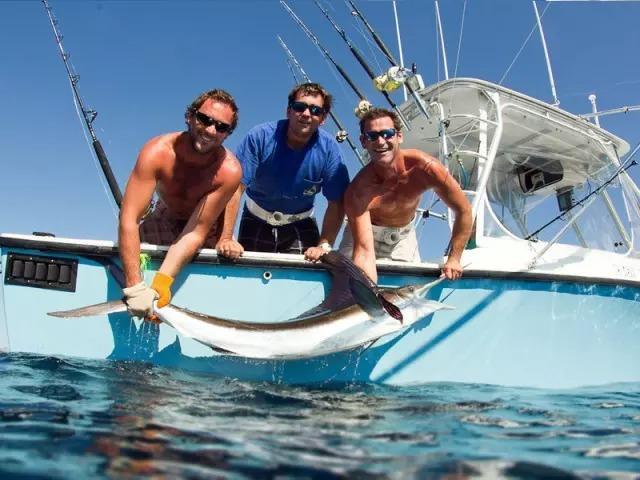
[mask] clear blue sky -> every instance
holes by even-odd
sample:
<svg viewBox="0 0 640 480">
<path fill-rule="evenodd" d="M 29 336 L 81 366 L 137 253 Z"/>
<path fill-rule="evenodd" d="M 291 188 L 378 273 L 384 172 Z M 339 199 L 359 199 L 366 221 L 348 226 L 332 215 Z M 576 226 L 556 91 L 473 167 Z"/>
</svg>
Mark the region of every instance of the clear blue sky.
<svg viewBox="0 0 640 480">
<path fill-rule="evenodd" d="M 87 106 L 100 112 L 94 124 L 123 190 L 141 145 L 157 134 L 183 129 L 185 107 L 200 91 L 220 87 L 234 94 L 241 110 L 239 127 L 226 143 L 232 150 L 254 124 L 283 117 L 293 80 L 275 35 L 280 34 L 313 79 L 322 83 L 336 95 L 336 112 L 357 139 L 356 123 L 352 113 L 356 98 L 275 0 L 104 0 L 50 0 L 64 37 L 64 44 L 81 79 L 79 88 Z M 0 232 L 24 233 L 40 230 L 77 238 L 116 239 L 116 222 L 113 205 L 105 190 L 73 106 L 69 85 L 42 2 L 34 0 L 0 1 L 0 145 L 2 171 L 0 189 Z M 561 106 L 574 113 L 590 112 L 588 94 L 597 93 L 600 109 L 640 104 L 640 36 L 638 29 L 640 2 L 539 2 L 541 13 L 549 5 L 543 18 Z M 536 22 L 529 0 L 468 0 L 456 74 L 498 82 Z M 427 0 L 398 0 L 405 63 L 416 62 L 427 84 L 444 78 L 438 63 L 433 1 Z M 369 80 L 311 0 L 288 2 L 375 103 L 385 101 L 371 89 Z M 552 101 L 539 34 L 534 34 L 503 84 L 545 101 Z M 342 0 L 323 1 L 377 71 L 388 66 L 367 40 L 357 20 L 351 16 Z M 455 70 L 464 0 L 440 0 L 451 76 Z M 391 1 L 358 1 L 358 5 L 392 49 L 397 50 Z M 635 145 L 640 139 L 640 112 L 602 118 L 602 126 Z M 357 163 L 345 142 L 344 153 L 352 174 L 357 170 Z M 630 173 L 638 181 L 638 167 Z M 329 131 L 336 128 L 327 121 Z"/>
</svg>

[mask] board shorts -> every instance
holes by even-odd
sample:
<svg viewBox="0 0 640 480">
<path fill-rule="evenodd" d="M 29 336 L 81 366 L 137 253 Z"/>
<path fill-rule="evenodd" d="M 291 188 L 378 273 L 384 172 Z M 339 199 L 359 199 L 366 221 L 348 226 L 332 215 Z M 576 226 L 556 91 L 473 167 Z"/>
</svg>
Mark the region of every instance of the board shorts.
<svg viewBox="0 0 640 480">
<path fill-rule="evenodd" d="M 174 218 L 164 202 L 158 201 L 155 205 L 150 213 L 145 216 L 139 226 L 139 231 L 141 242 L 145 242 L 151 244 L 167 246 L 172 245 L 182 232 L 188 220 Z M 208 234 L 202 247 L 214 249 L 218 239 L 218 233 L 222 214 L 219 220 L 215 222 Z"/>
<path fill-rule="evenodd" d="M 279 253 L 294 253 L 303 254 L 308 247 L 318 246 L 319 236 L 318 225 L 312 216 L 292 223 L 276 226 L 270 224 L 248 211 L 246 207 L 243 212 L 239 229 L 239 243 L 248 251 Z"/>
</svg>

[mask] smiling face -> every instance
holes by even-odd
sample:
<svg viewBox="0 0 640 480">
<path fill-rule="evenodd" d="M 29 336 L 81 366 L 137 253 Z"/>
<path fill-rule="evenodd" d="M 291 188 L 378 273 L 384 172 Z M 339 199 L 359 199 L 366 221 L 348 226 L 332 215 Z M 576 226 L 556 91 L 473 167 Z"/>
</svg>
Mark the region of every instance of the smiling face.
<svg viewBox="0 0 640 480">
<path fill-rule="evenodd" d="M 195 111 L 190 113 L 188 117 L 189 134 L 191 139 L 191 144 L 195 151 L 202 154 L 209 153 L 219 148 L 230 133 L 230 131 L 221 132 L 216 128 L 216 124 L 222 124 L 231 125 L 234 119 L 234 113 L 231 107 L 227 104 L 212 99 L 208 99 Z M 206 121 L 199 120 L 199 116 Z"/>
<path fill-rule="evenodd" d="M 360 135 L 360 139 L 362 146 L 366 149 L 370 156 L 371 162 L 383 166 L 389 166 L 393 164 L 394 159 L 399 151 L 403 138 L 401 131 L 397 131 L 393 121 L 390 117 L 384 116 L 367 121 L 364 125 L 364 133 Z M 395 131 L 395 135 L 386 139 L 378 133 L 390 130 Z M 373 134 L 376 138 L 370 139 L 367 133 Z"/>
<path fill-rule="evenodd" d="M 302 92 L 295 96 L 294 102 L 287 107 L 287 119 L 289 120 L 288 131 L 288 137 L 291 139 L 307 141 L 313 135 L 324 122 L 325 118 L 323 97 L 320 95 L 306 95 Z M 309 107 L 315 106 L 322 109 L 322 113 L 314 115 L 310 110 L 315 108 L 306 108 L 302 111 L 295 111 L 302 108 L 299 104 L 295 110 L 292 106 L 294 103 L 305 104 Z"/>
</svg>

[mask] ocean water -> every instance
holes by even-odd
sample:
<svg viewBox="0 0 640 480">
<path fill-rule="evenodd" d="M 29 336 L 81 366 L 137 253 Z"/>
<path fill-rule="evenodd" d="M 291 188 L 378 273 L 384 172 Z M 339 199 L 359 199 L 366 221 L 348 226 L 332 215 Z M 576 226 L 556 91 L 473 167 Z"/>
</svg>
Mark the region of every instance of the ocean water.
<svg viewBox="0 0 640 480">
<path fill-rule="evenodd" d="M 407 388 L 366 385 L 299 387 L 249 382 L 167 369 L 135 362 L 90 361 L 23 354 L 1 354 L 0 359 L 0 478 L 245 478 L 372 479 L 555 478 L 640 478 L 640 383 L 561 391 L 510 388 L 464 384 L 432 384 Z"/>
</svg>

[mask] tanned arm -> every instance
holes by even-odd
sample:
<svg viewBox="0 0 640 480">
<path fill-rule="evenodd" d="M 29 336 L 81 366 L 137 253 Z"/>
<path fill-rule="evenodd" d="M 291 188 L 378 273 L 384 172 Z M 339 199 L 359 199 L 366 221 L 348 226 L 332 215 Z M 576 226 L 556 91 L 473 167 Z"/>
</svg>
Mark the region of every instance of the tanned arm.
<svg viewBox="0 0 640 480">
<path fill-rule="evenodd" d="M 344 205 L 342 200 L 337 201 L 328 201 L 327 209 L 324 216 L 323 223 L 318 246 L 308 248 L 305 252 L 305 258 L 312 261 L 316 261 L 327 252 L 324 248 L 320 246 L 324 243 L 333 244 L 344 220 Z"/>
<path fill-rule="evenodd" d="M 158 171 L 155 166 L 155 159 L 159 156 L 166 155 L 158 139 L 153 139 L 145 145 L 141 151 L 135 166 L 128 181 L 123 200 L 119 219 L 118 244 L 125 277 L 126 286 L 131 287 L 141 281 L 139 261 L 140 247 L 139 223 L 151 200 L 156 187 Z"/>
<path fill-rule="evenodd" d="M 190 261 L 198 250 L 205 242 L 208 232 L 238 188 L 242 172 L 239 164 L 233 157 L 232 161 L 227 157 L 216 176 L 214 187 L 210 192 L 201 199 L 178 238 L 171 246 L 160 268 L 159 272 L 174 278 L 184 265 Z"/>
<path fill-rule="evenodd" d="M 429 181 L 433 186 L 435 192 L 454 213 L 455 217 L 451 238 L 451 245 L 447 261 L 443 267 L 442 272 L 446 278 L 454 280 L 462 276 L 462 268 L 460 261 L 462 254 L 470 236 L 473 222 L 471 205 L 457 182 L 440 163 L 424 154 L 424 170 L 429 177 Z"/>
<path fill-rule="evenodd" d="M 319 244 L 326 242 L 332 245 L 334 242 L 343 222 L 345 213 L 344 208 L 344 204 L 342 200 L 337 201 L 329 201 L 328 204 L 323 221 L 322 230 L 320 236 Z"/>
<path fill-rule="evenodd" d="M 369 208 L 369 198 L 360 186 L 362 178 L 359 176 L 356 177 L 345 193 L 345 209 L 353 238 L 353 253 L 352 257 L 354 264 L 364 271 L 364 272 L 373 282 L 377 283 L 377 279 L 376 260 L 373 233 Z"/>
<path fill-rule="evenodd" d="M 240 257 L 244 251 L 243 246 L 233 238 L 233 234 L 237 218 L 242 195 L 246 188 L 241 182 L 227 204 L 223 217 L 223 225 L 216 247 L 217 252 L 222 255 L 234 259 Z"/>
</svg>

